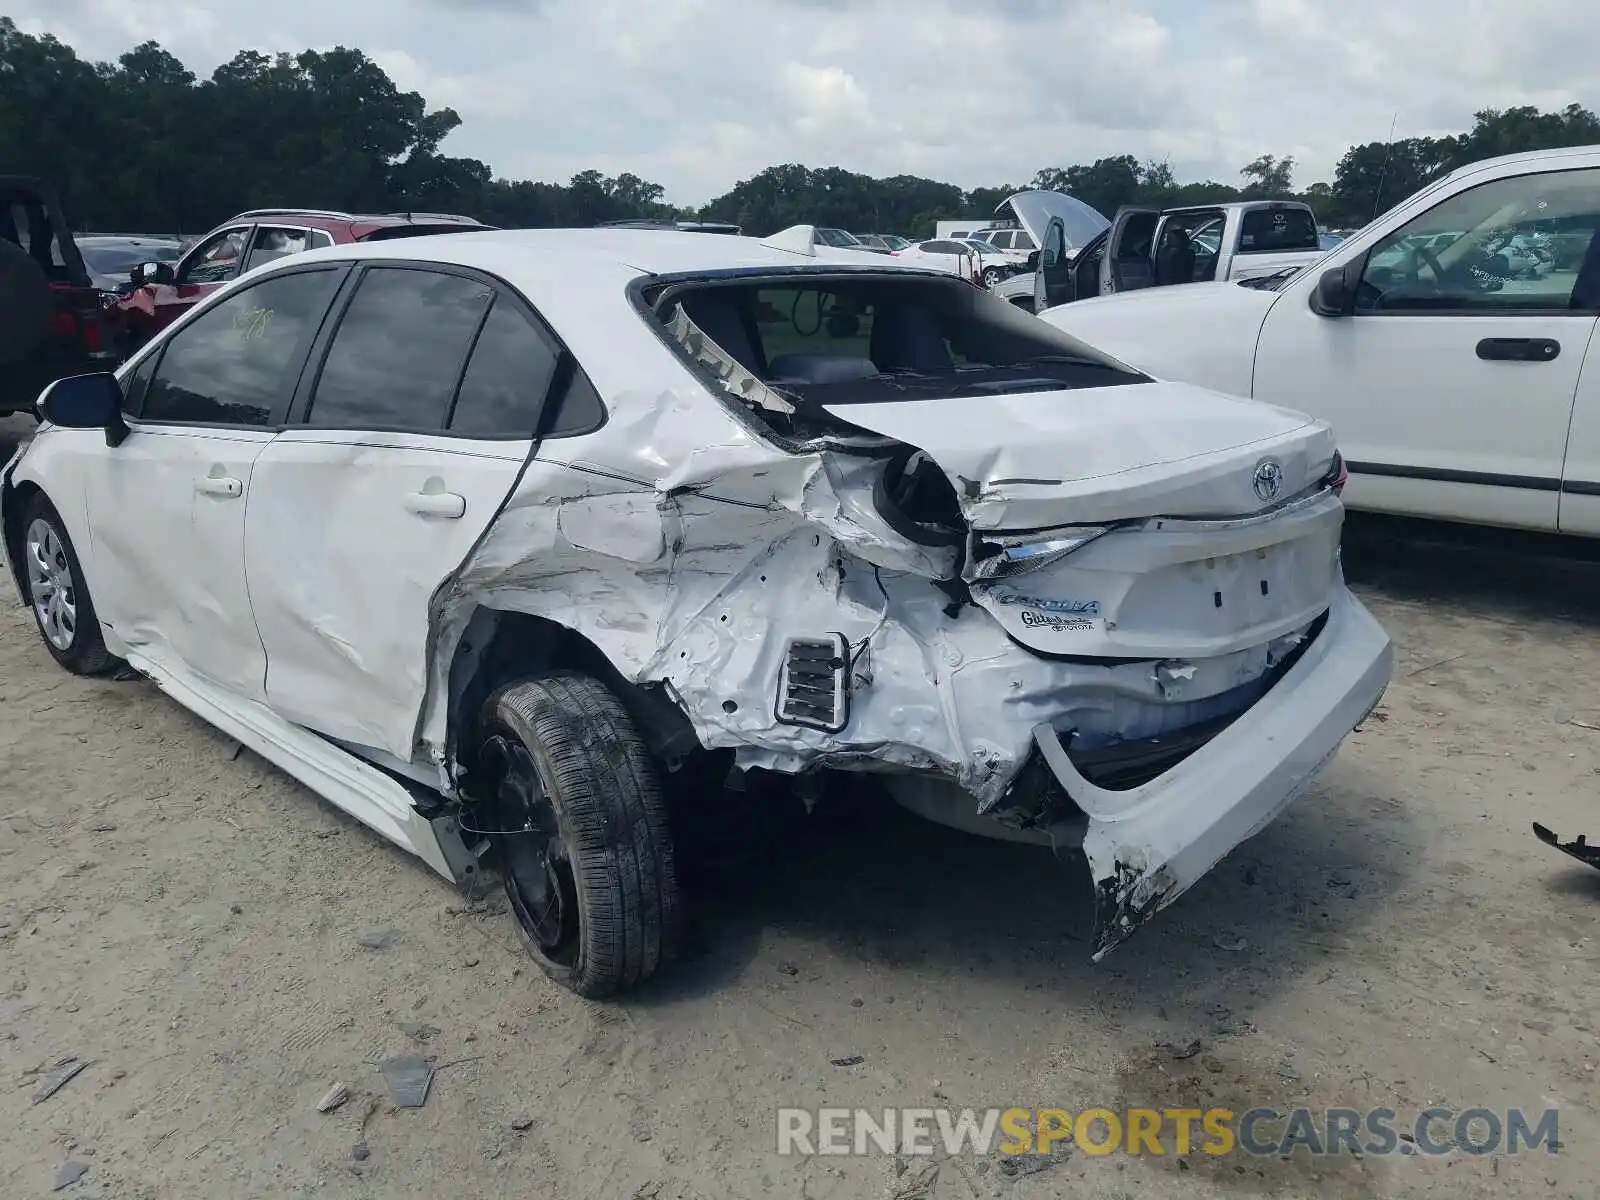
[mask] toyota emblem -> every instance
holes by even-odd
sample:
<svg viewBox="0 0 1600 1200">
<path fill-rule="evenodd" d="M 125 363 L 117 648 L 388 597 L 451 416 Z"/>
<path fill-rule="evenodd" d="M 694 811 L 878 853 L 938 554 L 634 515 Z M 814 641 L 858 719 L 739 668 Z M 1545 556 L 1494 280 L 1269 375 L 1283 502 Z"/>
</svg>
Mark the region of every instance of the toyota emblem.
<svg viewBox="0 0 1600 1200">
<path fill-rule="evenodd" d="M 1283 470 L 1280 464 L 1274 460 L 1269 459 L 1263 461 L 1256 466 L 1253 476 L 1253 490 L 1262 502 L 1271 502 L 1277 498 L 1283 485 Z"/>
</svg>

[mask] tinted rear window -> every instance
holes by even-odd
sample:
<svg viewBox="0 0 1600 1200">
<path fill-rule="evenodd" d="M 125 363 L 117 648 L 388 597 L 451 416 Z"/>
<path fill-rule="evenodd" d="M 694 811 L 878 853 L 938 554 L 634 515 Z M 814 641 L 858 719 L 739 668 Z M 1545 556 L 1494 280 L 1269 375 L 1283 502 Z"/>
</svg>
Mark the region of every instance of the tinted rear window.
<svg viewBox="0 0 1600 1200">
<path fill-rule="evenodd" d="M 1320 238 L 1314 217 L 1308 210 L 1301 208 L 1250 210 L 1242 216 L 1238 253 L 1243 254 L 1321 249 Z"/>
<path fill-rule="evenodd" d="M 316 384 L 307 420 L 313 425 L 345 428 L 442 430 L 462 368 L 492 296 L 491 288 L 476 279 L 420 269 L 379 267 L 366 272 L 339 323 Z"/>
<path fill-rule="evenodd" d="M 560 350 L 510 304 L 497 299 L 479 334 L 457 395 L 449 424 L 451 431 L 468 435 L 499 436 L 518 434 L 532 438 L 542 405 L 558 368 Z"/>
</svg>

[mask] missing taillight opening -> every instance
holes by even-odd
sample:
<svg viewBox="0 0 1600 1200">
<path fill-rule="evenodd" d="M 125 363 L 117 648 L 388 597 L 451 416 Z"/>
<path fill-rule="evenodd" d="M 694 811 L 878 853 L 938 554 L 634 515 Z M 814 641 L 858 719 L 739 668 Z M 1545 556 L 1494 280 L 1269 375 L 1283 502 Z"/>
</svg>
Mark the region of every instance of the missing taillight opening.
<svg viewBox="0 0 1600 1200">
<path fill-rule="evenodd" d="M 1348 467 L 1341 453 L 1335 452 L 1333 462 L 1326 479 L 1327 485 L 1337 495 L 1341 495 L 1348 478 Z"/>
</svg>

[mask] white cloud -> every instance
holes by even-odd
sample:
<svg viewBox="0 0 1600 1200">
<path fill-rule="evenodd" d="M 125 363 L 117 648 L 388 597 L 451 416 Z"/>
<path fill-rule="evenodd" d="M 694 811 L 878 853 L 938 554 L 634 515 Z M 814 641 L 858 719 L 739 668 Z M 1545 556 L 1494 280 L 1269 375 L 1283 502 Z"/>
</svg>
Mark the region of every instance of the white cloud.
<svg viewBox="0 0 1600 1200">
<path fill-rule="evenodd" d="M 1593 0 L 1167 0 L 677 0 L 348 0 L 278 0 L 266 8 L 219 0 L 12 0 L 9 8 L 25 29 L 54 31 L 89 57 L 107 58 L 151 37 L 204 73 L 245 45 L 274 50 L 341 44 L 365 48 L 403 86 L 458 110 L 466 121 L 445 148 L 482 159 L 507 176 L 562 179 L 581 169 L 628 170 L 663 183 L 676 202 L 700 202 L 772 163 L 797 161 L 880 174 L 917 173 L 969 186 L 1027 180 L 1038 167 L 1083 162 L 1114 152 L 1170 160 L 1180 177 L 1236 178 L 1239 167 L 1262 152 L 1296 157 L 1300 182 L 1326 177 L 1350 143 L 1384 138 L 1396 116 L 1398 136 L 1464 130 L 1478 108 L 1591 102 L 1600 31 L 1592 20 Z"/>
</svg>

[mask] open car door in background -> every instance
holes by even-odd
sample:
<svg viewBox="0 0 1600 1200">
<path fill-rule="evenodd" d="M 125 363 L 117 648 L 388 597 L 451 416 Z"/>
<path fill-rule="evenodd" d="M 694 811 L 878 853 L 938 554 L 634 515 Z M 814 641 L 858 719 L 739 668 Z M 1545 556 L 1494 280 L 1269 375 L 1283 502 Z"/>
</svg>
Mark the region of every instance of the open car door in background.
<svg viewBox="0 0 1600 1200">
<path fill-rule="evenodd" d="M 1152 286 L 1155 282 L 1153 257 L 1154 237 L 1161 215 L 1160 210 L 1150 208 L 1120 207 L 1112 220 L 1104 256 L 1100 264 L 1100 294 L 1108 294 Z"/>
<path fill-rule="evenodd" d="M 1057 216 L 1048 221 L 1041 239 L 1037 267 L 1034 274 L 1034 310 L 1036 314 L 1077 298 L 1074 293 L 1072 263 L 1068 256 L 1063 221 Z"/>
</svg>

